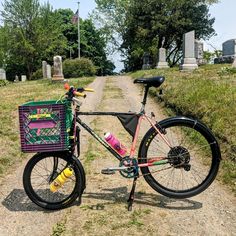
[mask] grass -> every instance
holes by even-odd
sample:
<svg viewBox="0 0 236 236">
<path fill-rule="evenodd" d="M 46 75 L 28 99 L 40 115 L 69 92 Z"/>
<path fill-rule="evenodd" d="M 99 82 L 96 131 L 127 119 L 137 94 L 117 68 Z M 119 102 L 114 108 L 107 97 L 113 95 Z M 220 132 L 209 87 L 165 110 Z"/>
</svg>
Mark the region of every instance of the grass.
<svg viewBox="0 0 236 236">
<path fill-rule="evenodd" d="M 57 223 L 56 224 L 53 228 L 53 231 L 51 236 L 59 236 L 63 235 L 63 234 L 66 230 L 66 228 L 67 218 L 64 218 L 63 220 Z"/>
<path fill-rule="evenodd" d="M 207 125 L 213 132 L 219 141 L 223 159 L 220 172 L 220 179 L 226 184 L 230 186 L 232 190 L 236 193 L 236 119 L 235 121 L 236 111 L 235 107 L 236 103 L 236 70 L 232 69 L 229 65 L 207 65 L 201 67 L 191 73 L 187 72 L 182 72 L 177 68 L 166 69 L 164 70 L 158 69 L 146 71 L 138 71 L 130 75 L 134 78 L 149 76 L 162 75 L 166 76 L 166 81 L 162 86 L 164 94 L 159 99 L 167 109 L 167 112 L 171 115 L 182 115 L 199 119 Z M 154 97 L 159 93 L 159 89 L 151 89 L 151 93 Z"/>
<path fill-rule="evenodd" d="M 30 81 L 23 83 L 11 83 L 6 86 L 0 87 L 0 126 L 0 154 L 1 152 L 0 161 L 0 175 L 6 172 L 7 167 L 13 166 L 17 162 L 28 156 L 27 154 L 23 154 L 20 150 L 19 124 L 18 111 L 18 106 L 32 100 L 36 101 L 40 100 L 44 100 L 57 99 L 65 92 L 61 83 L 56 83 L 52 84 L 49 80 L 39 80 L 37 81 Z M 69 81 L 70 84 L 79 87 L 83 87 L 92 82 L 95 78 L 84 78 L 80 79 L 73 79 Z"/>
</svg>

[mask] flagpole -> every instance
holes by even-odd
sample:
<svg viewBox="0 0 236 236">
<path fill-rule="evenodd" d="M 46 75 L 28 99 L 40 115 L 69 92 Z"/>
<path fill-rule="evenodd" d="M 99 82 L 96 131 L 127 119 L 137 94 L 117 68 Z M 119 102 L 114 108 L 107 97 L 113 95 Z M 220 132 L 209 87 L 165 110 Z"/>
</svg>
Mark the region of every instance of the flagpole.
<svg viewBox="0 0 236 236">
<path fill-rule="evenodd" d="M 80 11 L 79 13 L 80 7 L 80 2 L 78 2 L 78 57 L 80 60 L 80 50 L 81 52 L 80 45 Z"/>
</svg>

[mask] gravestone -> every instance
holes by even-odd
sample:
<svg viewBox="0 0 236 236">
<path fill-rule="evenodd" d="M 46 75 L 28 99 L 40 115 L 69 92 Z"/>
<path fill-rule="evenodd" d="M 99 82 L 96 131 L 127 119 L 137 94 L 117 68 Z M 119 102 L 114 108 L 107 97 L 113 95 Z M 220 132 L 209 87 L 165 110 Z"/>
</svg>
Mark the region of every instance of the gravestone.
<svg viewBox="0 0 236 236">
<path fill-rule="evenodd" d="M 26 82 L 27 80 L 27 76 L 25 75 L 21 75 L 21 80 L 22 82 Z"/>
<path fill-rule="evenodd" d="M 230 39 L 232 40 L 228 40 L 222 44 L 222 50 L 223 48 L 222 56 L 224 57 L 235 56 L 236 54 L 236 39 Z"/>
<path fill-rule="evenodd" d="M 214 59 L 214 64 L 232 63 L 234 63 L 234 59 L 236 56 L 236 39 L 232 39 L 225 41 L 222 45 L 222 56 L 219 57 Z"/>
<path fill-rule="evenodd" d="M 47 69 L 46 78 L 48 79 L 52 79 L 51 70 L 51 66 L 49 65 L 47 65 Z"/>
<path fill-rule="evenodd" d="M 64 79 L 62 64 L 62 57 L 60 56 L 56 56 L 52 59 L 54 60 L 53 71 L 54 72 L 53 76 L 52 81 L 57 82 L 63 81 Z"/>
<path fill-rule="evenodd" d="M 150 69 L 150 54 L 146 52 L 145 52 L 143 56 L 143 61 L 142 70 L 146 70 Z"/>
<path fill-rule="evenodd" d="M 195 40 L 195 57 L 198 65 L 206 64 L 205 60 L 204 59 L 204 46 L 203 42 L 199 41 L 200 40 Z"/>
<path fill-rule="evenodd" d="M 18 75 L 15 75 L 15 80 L 13 81 L 17 83 L 18 81 L 19 83 L 19 79 Z"/>
<path fill-rule="evenodd" d="M 166 61 L 166 49 L 164 48 L 159 48 L 158 57 L 158 61 L 156 69 L 157 68 L 169 68 L 168 63 Z"/>
<path fill-rule="evenodd" d="M 6 71 L 4 69 L 0 69 L 0 80 L 6 80 Z"/>
<path fill-rule="evenodd" d="M 47 78 L 47 62 L 46 61 L 42 61 L 42 68 L 43 78 Z"/>
<path fill-rule="evenodd" d="M 181 70 L 193 70 L 198 68 L 197 62 L 195 56 L 195 31 L 191 31 L 183 35 L 183 55 L 184 55 L 181 66 L 180 67 Z"/>
</svg>

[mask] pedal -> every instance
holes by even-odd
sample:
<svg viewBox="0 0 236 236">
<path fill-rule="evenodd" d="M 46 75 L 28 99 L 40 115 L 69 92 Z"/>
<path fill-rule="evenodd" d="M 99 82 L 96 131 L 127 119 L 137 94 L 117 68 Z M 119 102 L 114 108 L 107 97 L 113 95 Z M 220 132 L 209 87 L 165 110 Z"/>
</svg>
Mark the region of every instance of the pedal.
<svg viewBox="0 0 236 236">
<path fill-rule="evenodd" d="M 115 171 L 111 169 L 107 168 L 109 169 L 103 169 L 102 168 L 101 173 L 107 175 L 111 175 L 115 174 Z"/>
</svg>

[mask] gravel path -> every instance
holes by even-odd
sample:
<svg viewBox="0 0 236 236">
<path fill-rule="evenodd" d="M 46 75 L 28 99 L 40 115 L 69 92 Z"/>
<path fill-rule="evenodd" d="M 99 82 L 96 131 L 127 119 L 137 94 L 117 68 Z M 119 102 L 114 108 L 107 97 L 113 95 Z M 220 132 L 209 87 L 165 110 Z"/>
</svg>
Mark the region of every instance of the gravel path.
<svg viewBox="0 0 236 236">
<path fill-rule="evenodd" d="M 0 236 L 17 235 L 51 235 L 53 226 L 57 223 L 63 222 L 64 229 L 60 235 L 157 235 L 236 235 L 236 202 L 235 197 L 216 181 L 203 193 L 190 199 L 180 200 L 175 200 L 164 197 L 152 190 L 142 178 L 138 180 L 136 198 L 132 212 L 126 211 L 126 202 L 132 181 L 123 178 L 118 174 L 110 176 L 106 176 L 99 174 L 102 168 L 113 166 L 119 164 L 105 151 L 99 148 L 93 152 L 99 157 L 86 166 L 87 176 L 87 187 L 80 206 L 75 205 L 65 210 L 53 212 L 43 211 L 28 200 L 22 186 L 22 174 L 26 161 L 11 174 L 1 181 L 0 195 L 1 199 L 0 212 Z M 139 111 L 142 94 L 140 87 L 135 86 L 128 77 L 114 77 L 112 78 L 98 78 L 90 85 L 96 92 L 85 99 L 81 110 L 86 111 L 100 110 L 105 111 L 117 111 L 126 112 L 130 110 Z M 112 129 L 119 137 L 123 135 L 125 140 L 130 139 L 121 129 L 119 122 L 112 117 L 104 118 L 93 117 L 94 121 L 86 118 L 86 123 L 91 123 L 101 134 Z M 148 99 L 147 113 L 154 112 L 158 121 L 164 118 L 163 111 L 153 99 Z M 81 138 L 82 142 L 82 162 L 85 162 L 84 155 L 91 144 L 91 139 L 84 131 Z M 144 133 L 149 127 L 145 126 L 140 132 Z M 99 145 L 92 143 L 95 147 Z"/>
</svg>

